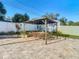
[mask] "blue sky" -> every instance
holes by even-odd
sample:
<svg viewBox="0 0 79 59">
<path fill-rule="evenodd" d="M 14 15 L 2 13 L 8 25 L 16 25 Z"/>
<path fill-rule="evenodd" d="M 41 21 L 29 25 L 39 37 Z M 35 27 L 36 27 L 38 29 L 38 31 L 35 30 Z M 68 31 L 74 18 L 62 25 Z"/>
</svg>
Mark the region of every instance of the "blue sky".
<svg viewBox="0 0 79 59">
<path fill-rule="evenodd" d="M 7 8 L 7 16 L 12 16 L 16 13 L 25 13 L 30 14 L 28 15 L 32 18 L 39 17 L 47 13 L 59 13 L 60 15 L 60 17 L 66 17 L 68 20 L 79 21 L 79 0 L 0 0 L 4 3 L 6 10 Z"/>
</svg>

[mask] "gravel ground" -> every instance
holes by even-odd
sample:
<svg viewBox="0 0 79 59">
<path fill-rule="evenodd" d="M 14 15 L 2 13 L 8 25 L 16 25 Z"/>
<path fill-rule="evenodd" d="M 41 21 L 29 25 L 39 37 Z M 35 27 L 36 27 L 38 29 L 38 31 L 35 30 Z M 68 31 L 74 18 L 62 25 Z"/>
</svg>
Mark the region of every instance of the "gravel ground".
<svg viewBox="0 0 79 59">
<path fill-rule="evenodd" d="M 44 40 L 39 40 L 24 42 L 22 42 L 22 39 L 16 39 L 14 40 L 10 38 L 11 39 L 1 40 L 0 41 L 0 59 L 79 59 L 79 40 L 78 39 L 74 39 L 62 40 L 52 40 L 48 41 L 48 45 L 46 45 L 44 44 Z M 12 41 L 17 42 L 19 41 L 21 43 L 8 44 L 6 43 L 10 43 L 14 42 Z M 35 38 L 31 38 L 29 39 L 33 39 Z M 23 41 L 25 41 L 24 39 Z M 2 42 L 4 43 L 1 43 Z M 7 44 L 4 44 L 5 43 Z"/>
</svg>

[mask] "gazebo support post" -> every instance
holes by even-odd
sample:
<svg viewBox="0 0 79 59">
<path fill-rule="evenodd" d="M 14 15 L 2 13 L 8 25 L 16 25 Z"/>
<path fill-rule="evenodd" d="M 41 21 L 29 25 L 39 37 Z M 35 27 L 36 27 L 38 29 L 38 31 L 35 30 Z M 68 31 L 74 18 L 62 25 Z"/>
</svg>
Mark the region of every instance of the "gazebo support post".
<svg viewBox="0 0 79 59">
<path fill-rule="evenodd" d="M 24 39 L 26 34 L 25 27 L 25 21 L 24 23 L 24 33 L 23 31 Z"/>
<path fill-rule="evenodd" d="M 47 19 L 45 19 L 45 43 L 47 46 Z"/>
<path fill-rule="evenodd" d="M 57 40 L 58 38 L 58 26 L 56 22 L 56 30 Z"/>
</svg>

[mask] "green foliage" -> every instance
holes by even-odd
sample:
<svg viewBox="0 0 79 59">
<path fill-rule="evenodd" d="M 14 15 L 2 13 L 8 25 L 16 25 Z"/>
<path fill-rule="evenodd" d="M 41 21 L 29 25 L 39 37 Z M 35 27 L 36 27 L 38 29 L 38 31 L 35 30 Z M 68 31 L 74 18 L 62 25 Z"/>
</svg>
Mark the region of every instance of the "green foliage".
<svg viewBox="0 0 79 59">
<path fill-rule="evenodd" d="M 54 14 L 52 13 L 48 13 L 42 16 L 49 19 L 53 19 L 58 20 L 59 14 L 58 13 Z"/>
<path fill-rule="evenodd" d="M 25 13 L 24 16 L 25 20 L 23 21 L 28 21 L 30 19 L 28 15 Z"/>
<path fill-rule="evenodd" d="M 0 32 L 0 35 L 14 35 L 18 33 L 11 31 L 9 32 Z"/>
<path fill-rule="evenodd" d="M 79 26 L 79 22 L 74 22 L 73 25 L 75 26 Z"/>
<path fill-rule="evenodd" d="M 28 20 L 29 20 L 29 16 L 26 14 L 23 15 L 18 13 L 17 14 L 16 13 L 12 19 L 13 22 L 24 22 Z"/>
<path fill-rule="evenodd" d="M 63 17 L 58 21 L 60 21 L 60 25 L 67 25 L 67 19 L 64 17 Z"/>
<path fill-rule="evenodd" d="M 60 23 L 60 25 L 64 25 L 73 26 L 79 26 L 79 22 L 70 21 L 66 21 L 68 20 L 64 17 L 59 19 Z"/>
<path fill-rule="evenodd" d="M 4 21 L 4 18 L 7 11 L 6 10 L 4 7 L 5 6 L 1 3 L 3 2 L 0 2 L 0 21 Z"/>
<path fill-rule="evenodd" d="M 69 21 L 68 24 L 68 25 L 72 26 L 70 25 L 74 25 L 74 22 L 73 21 Z"/>
<path fill-rule="evenodd" d="M 79 39 L 79 36 L 73 35 L 65 34 L 61 32 L 54 32 L 50 34 L 54 35 L 59 36 L 67 38 L 68 36 L 68 38 Z"/>
</svg>

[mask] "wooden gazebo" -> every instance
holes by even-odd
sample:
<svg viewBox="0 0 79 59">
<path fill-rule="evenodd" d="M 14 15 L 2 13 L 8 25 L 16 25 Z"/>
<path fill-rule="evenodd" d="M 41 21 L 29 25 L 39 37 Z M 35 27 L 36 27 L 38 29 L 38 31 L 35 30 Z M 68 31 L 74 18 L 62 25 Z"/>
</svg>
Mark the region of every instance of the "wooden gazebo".
<svg viewBox="0 0 79 59">
<path fill-rule="evenodd" d="M 57 30 L 57 24 L 58 22 L 54 19 L 43 18 L 35 20 L 26 21 L 26 23 L 31 24 L 42 25 L 40 24 L 45 25 L 45 32 L 44 30 L 45 34 L 45 44 L 47 44 L 47 31 L 48 25 L 46 24 L 51 24 L 55 23 L 56 25 L 56 32 Z"/>
</svg>

